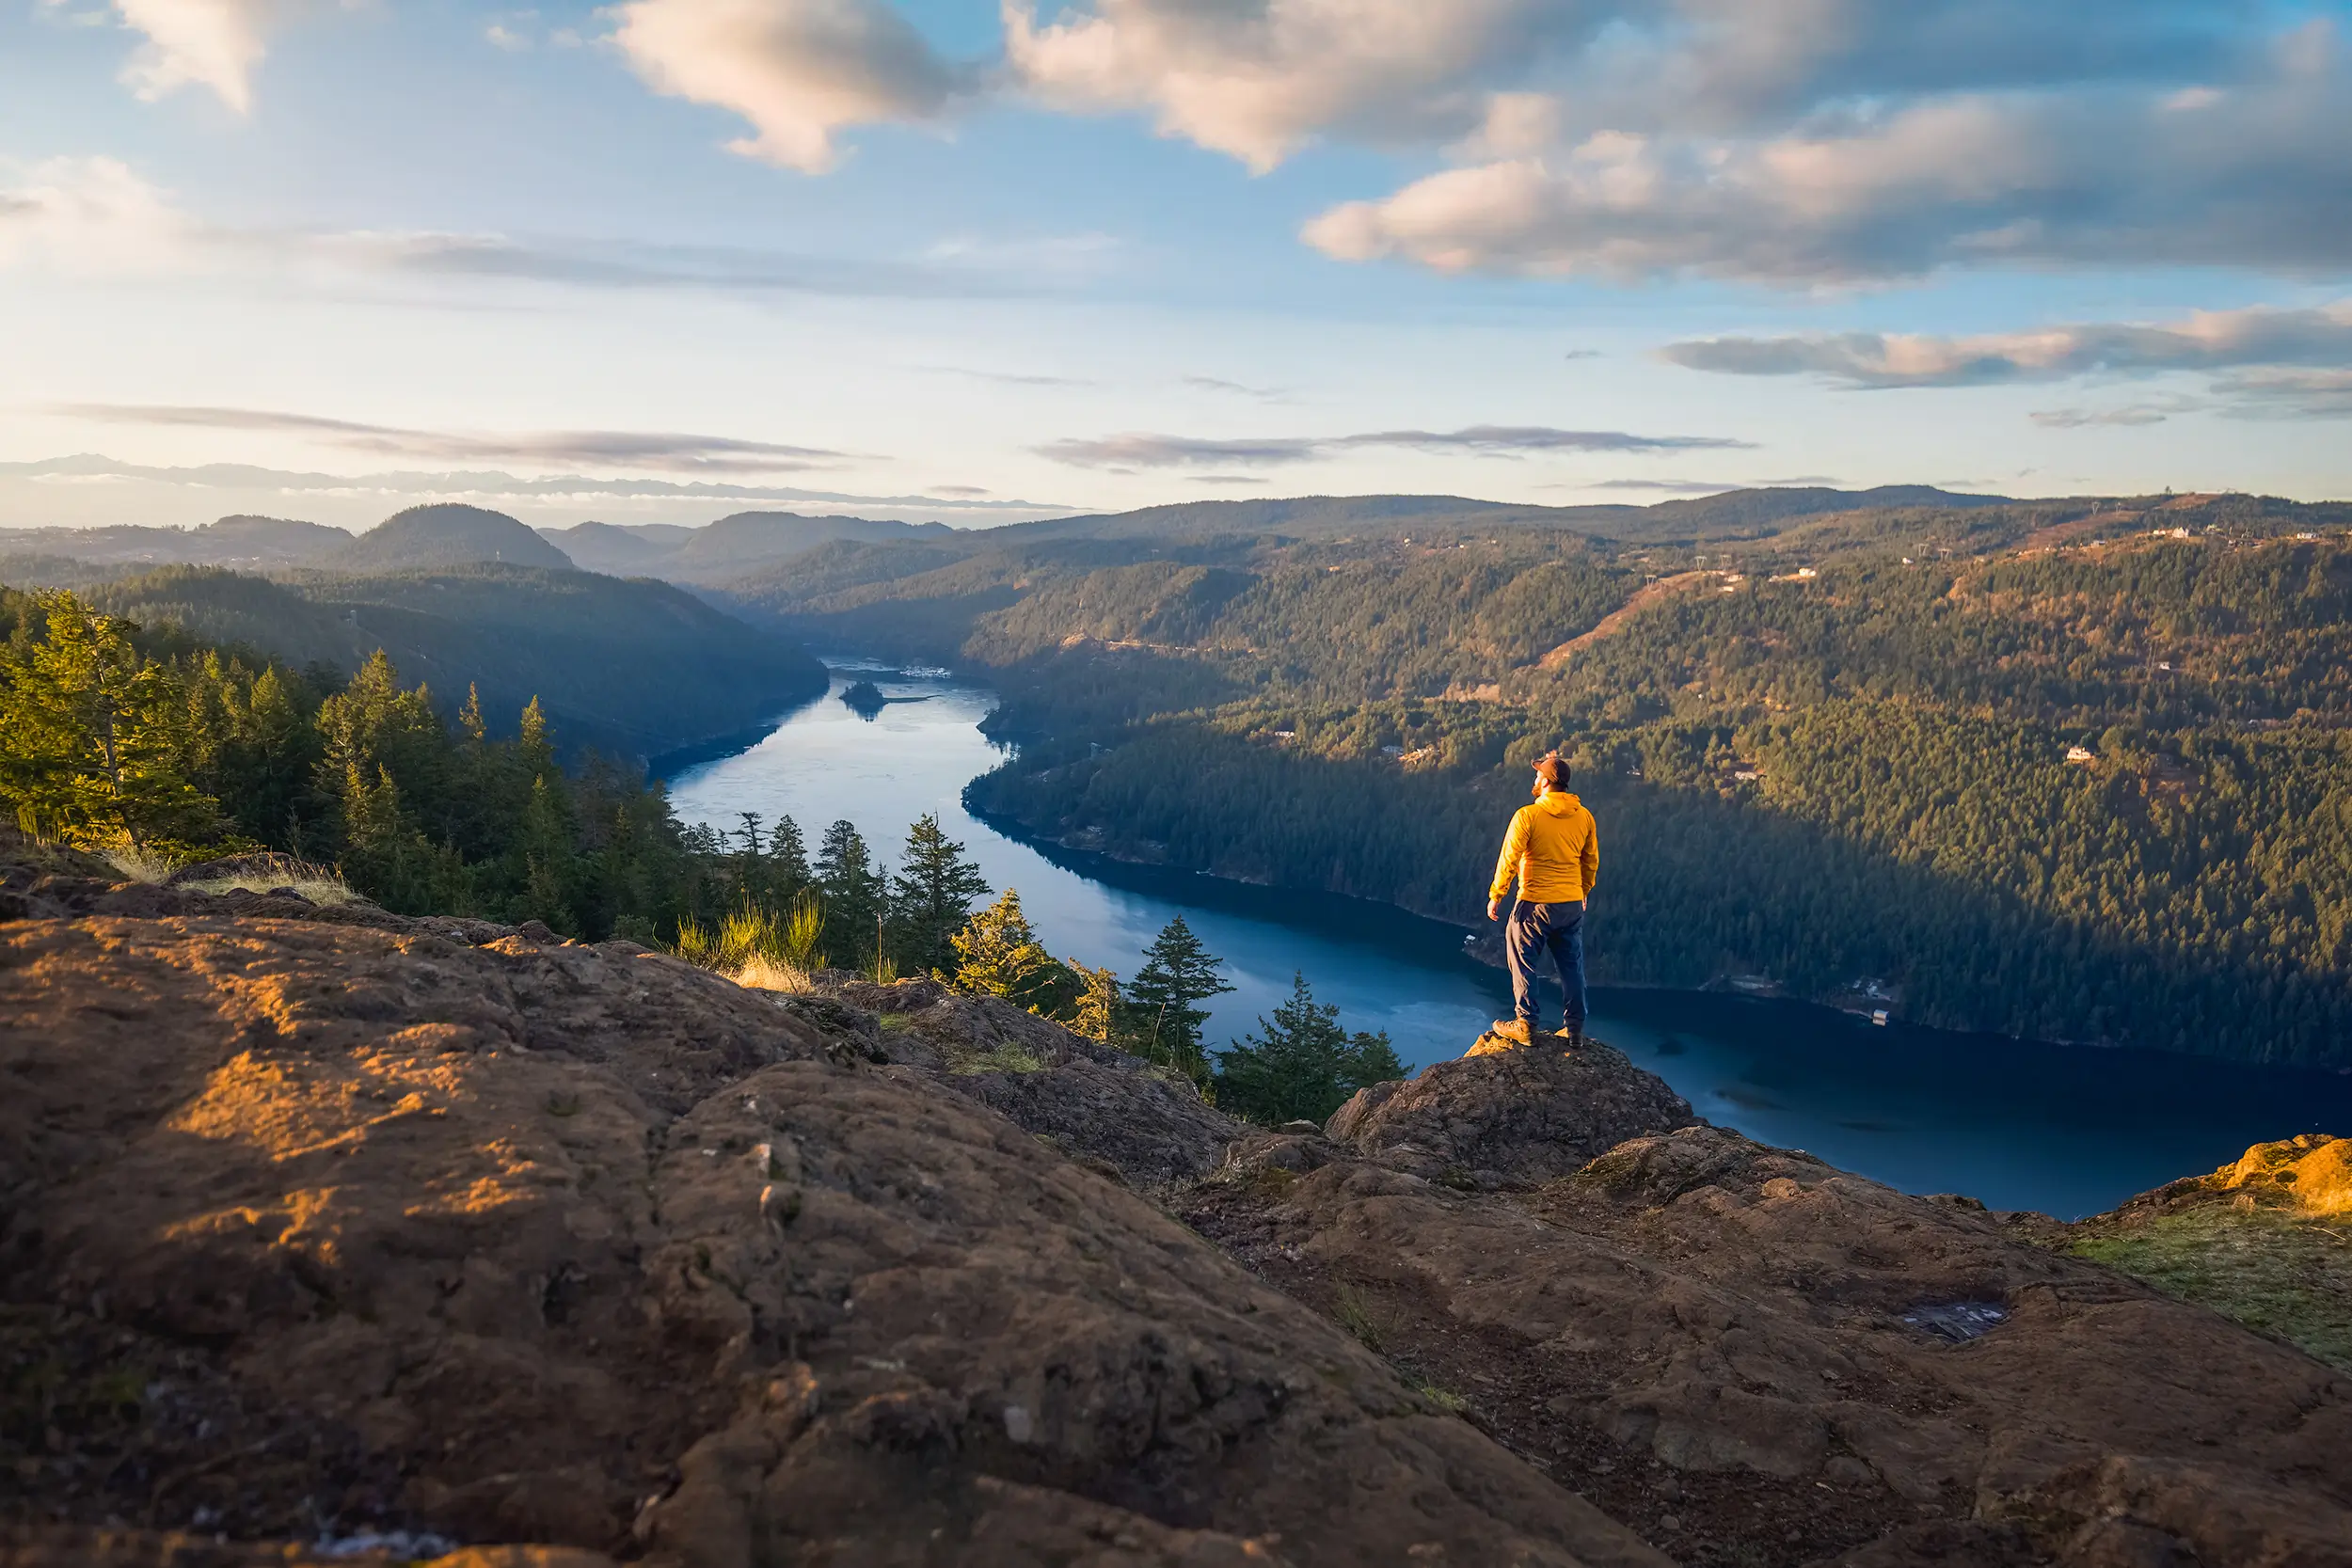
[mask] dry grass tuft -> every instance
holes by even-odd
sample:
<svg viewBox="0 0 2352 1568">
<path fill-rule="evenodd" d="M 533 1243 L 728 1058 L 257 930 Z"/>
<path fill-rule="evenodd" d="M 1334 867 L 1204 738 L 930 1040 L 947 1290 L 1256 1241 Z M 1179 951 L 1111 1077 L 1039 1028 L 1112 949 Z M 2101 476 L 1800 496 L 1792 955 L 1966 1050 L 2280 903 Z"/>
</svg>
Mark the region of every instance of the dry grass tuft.
<svg viewBox="0 0 2352 1568">
<path fill-rule="evenodd" d="M 318 874 L 291 879 L 249 877 L 233 877 L 192 881 L 181 884 L 195 891 L 217 895 L 239 890 L 260 894 L 289 888 L 312 904 L 324 907 L 342 905 L 358 901 L 360 896 L 337 876 L 318 867 Z"/>
<path fill-rule="evenodd" d="M 746 988 L 794 995 L 814 995 L 816 988 L 810 970 L 787 960 L 756 953 L 730 977 L 739 985 Z"/>
<path fill-rule="evenodd" d="M 175 867 L 170 858 L 132 847 L 125 847 L 101 849 L 100 855 L 128 881 L 150 884 L 164 883 Z"/>
<path fill-rule="evenodd" d="M 1378 1353 L 1382 1350 L 1386 1336 L 1376 1318 L 1374 1304 L 1362 1291 L 1350 1285 L 1341 1284 L 1337 1290 L 1333 1314 L 1342 1326 L 1369 1350 Z"/>
</svg>

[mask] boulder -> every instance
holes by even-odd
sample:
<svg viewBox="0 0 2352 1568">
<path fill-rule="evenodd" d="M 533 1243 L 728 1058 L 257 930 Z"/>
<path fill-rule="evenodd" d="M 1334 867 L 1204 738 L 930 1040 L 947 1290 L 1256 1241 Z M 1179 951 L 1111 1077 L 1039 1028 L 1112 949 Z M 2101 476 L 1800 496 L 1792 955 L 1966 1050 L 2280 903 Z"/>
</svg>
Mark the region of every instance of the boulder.
<svg viewBox="0 0 2352 1568">
<path fill-rule="evenodd" d="M 1408 1083 L 1377 1085 L 1359 1091 L 1325 1124 L 1327 1136 L 1398 1169 L 1486 1187 L 1538 1184 L 1578 1171 L 1597 1155 L 1629 1138 L 1693 1124 L 1690 1105 L 1656 1076 L 1635 1069 L 1620 1053 L 1593 1039 L 1573 1047 L 1563 1037 L 1538 1035 L 1531 1046 L 1517 1046 L 1488 1034 L 1462 1059 L 1433 1064 Z"/>
</svg>

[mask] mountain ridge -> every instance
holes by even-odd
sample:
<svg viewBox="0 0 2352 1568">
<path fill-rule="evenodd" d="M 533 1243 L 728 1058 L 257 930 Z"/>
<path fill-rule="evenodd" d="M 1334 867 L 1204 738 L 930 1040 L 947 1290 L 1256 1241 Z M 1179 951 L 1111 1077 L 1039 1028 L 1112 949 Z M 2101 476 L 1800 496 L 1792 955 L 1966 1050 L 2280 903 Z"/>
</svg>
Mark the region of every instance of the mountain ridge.
<svg viewBox="0 0 2352 1568">
<path fill-rule="evenodd" d="M 1606 537 L 1612 525 L 1631 530 L 1627 538 L 1662 538 L 1677 531 L 1756 528 L 1765 523 L 1895 506 L 1977 507 L 2010 503 L 2006 499 L 1914 485 L 1854 491 L 1770 486 L 1655 503 L 1551 507 L 1444 496 L 1312 496 L 1260 500 L 1204 500 L 972 529 L 837 515 L 754 511 L 730 514 L 704 525 L 585 523 L 529 529 L 505 514 L 455 504 L 408 508 L 362 534 L 287 519 L 232 516 L 187 530 L 124 525 L 87 529 L 0 529 L 0 560 L 15 554 L 62 556 L 93 563 L 255 564 L 340 569 L 503 559 L 528 564 L 557 563 L 502 525 L 510 522 L 579 568 L 618 575 L 662 575 L 658 566 L 712 584 L 729 573 L 774 563 L 829 543 L 954 543 L 975 549 L 1077 538 L 1187 540 L 1220 534 L 1291 530 L 1318 536 L 1355 527 L 1477 519 L 1514 525 L 1543 524 Z M 375 537 L 395 520 L 403 524 L 394 536 Z"/>
</svg>

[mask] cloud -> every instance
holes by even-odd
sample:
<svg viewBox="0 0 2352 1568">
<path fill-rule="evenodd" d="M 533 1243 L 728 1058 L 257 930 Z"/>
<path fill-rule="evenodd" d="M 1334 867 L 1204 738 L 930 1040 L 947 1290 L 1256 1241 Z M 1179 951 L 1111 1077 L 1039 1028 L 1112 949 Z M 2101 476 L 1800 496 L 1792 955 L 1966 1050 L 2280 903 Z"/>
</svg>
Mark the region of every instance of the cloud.
<svg viewBox="0 0 2352 1568">
<path fill-rule="evenodd" d="M 842 451 L 729 437 L 669 433 L 576 431 L 498 436 L 420 430 L 288 412 L 207 406 L 70 404 L 51 406 L 48 413 L 104 423 L 284 433 L 315 437 L 329 445 L 372 455 L 458 463 L 612 464 L 629 469 L 712 474 L 755 474 L 806 470 L 855 455 Z"/>
<path fill-rule="evenodd" d="M 1090 238 L 985 246 L 964 241 L 912 260 L 653 242 L 623 242 L 436 231 L 262 230 L 207 223 L 183 212 L 168 194 L 117 159 L 83 156 L 14 167 L 0 159 L 0 265 L 42 265 L 60 272 L 214 274 L 275 280 L 328 275 L 336 287 L 361 279 L 548 284 L 613 291 L 680 291 L 754 296 L 783 294 L 873 298 L 966 298 L 1027 296 L 1083 289 L 1089 283 L 1081 267 L 1037 265 L 1041 250 L 1073 258 L 1092 248 Z"/>
<path fill-rule="evenodd" d="M 1263 438 L 1211 439 L 1140 433 L 1133 433 L 1090 439 L 1064 438 L 1032 449 L 1052 461 L 1074 467 L 1124 470 L 1230 464 L 1284 466 L 1313 461 L 1324 455 L 1328 443 L 1308 438 Z"/>
<path fill-rule="evenodd" d="M 2230 413 L 2246 418 L 2327 419 L 2352 418 L 2352 368 L 2320 369 L 2265 367 L 2237 372 L 2216 381 L 2213 391 L 2231 401 Z"/>
<path fill-rule="evenodd" d="M 1091 439 L 1065 438 L 1032 449 L 1041 455 L 1068 466 L 1121 470 L 1232 465 L 1279 467 L 1322 460 L 1341 451 L 1368 448 L 1399 448 L 1494 456 L 1549 451 L 1651 452 L 1672 451 L 1744 449 L 1753 443 L 1704 436 L 1644 436 L 1626 433 L 1483 425 L 1449 432 L 1399 430 L 1325 437 L 1201 438 L 1133 432 Z"/>
<path fill-rule="evenodd" d="M 1339 204 L 1303 227 L 1306 242 L 1340 261 L 1400 260 L 1442 272 L 1633 279 L 1689 275 L 1808 288 L 1910 279 L 1956 266 L 2146 263 L 2245 267 L 2287 274 L 2338 273 L 2352 261 L 2352 68 L 2330 18 L 2265 38 L 2255 10 L 2233 0 L 2160 0 L 2149 5 L 1764 0 L 1597 4 L 1613 18 L 1563 52 L 1536 50 L 1510 70 L 1453 79 L 1451 103 L 1490 88 L 1480 127 L 1451 149 L 1461 166 L 1424 175 L 1385 198 Z M 1550 82 L 1556 90 L 1530 97 L 1525 81 Z M 1328 0 L 1333 27 L 1351 4 Z"/>
<path fill-rule="evenodd" d="M 1703 481 L 1618 479 L 1599 482 L 1546 486 L 1549 488 L 1614 491 L 1622 490 L 1674 495 L 1710 495 L 1736 490 L 1742 487 L 1729 482 Z"/>
<path fill-rule="evenodd" d="M 420 277 L 516 280 L 620 290 L 682 290 L 750 294 L 794 293 L 851 297 L 918 298 L 998 296 L 1038 292 L 1037 280 L 983 265 L 935 261 L 913 261 L 687 245 L 520 239 L 501 235 L 353 231 L 291 238 L 289 245 L 373 271 Z"/>
<path fill-rule="evenodd" d="M 1196 388 L 1232 394 L 1265 402 L 1294 402 L 1286 388 L 1255 387 L 1212 376 L 1187 374 L 1180 378 L 1183 384 Z"/>
<path fill-rule="evenodd" d="M 251 112 L 251 75 L 267 53 L 265 36 L 286 8 L 280 0 L 114 0 L 125 26 L 144 34 L 146 39 L 125 66 L 121 78 L 142 100 L 154 101 L 188 85 L 208 87 L 226 106 L 241 116 Z"/>
<path fill-rule="evenodd" d="M 1307 142 L 1326 133 L 1383 144 L 1454 138 L 1480 124 L 1486 103 L 1477 83 L 1551 40 L 1589 32 L 1591 8 L 1560 0 L 1102 0 L 1044 25 L 1028 0 L 1005 0 L 1006 55 L 1011 74 L 1033 97 L 1055 107 L 1084 113 L 1147 111 L 1162 132 L 1233 156 L 1257 172 L 1268 171 Z"/>
<path fill-rule="evenodd" d="M 1946 97 L 1826 130 L 1810 126 L 1765 140 L 1699 141 L 1605 131 L 1556 154 L 1499 162 L 1431 175 L 1381 200 L 1345 203 L 1310 221 L 1302 234 L 1314 247 L 1346 261 L 1399 257 L 1442 272 L 1598 277 L 1621 280 L 1684 274 L 1799 287 L 1896 280 L 1964 265 L 2105 263 L 2227 265 L 2283 272 L 2328 272 L 2352 263 L 2352 95 L 2339 68 L 2325 82 L 2271 93 L 2245 92 L 2191 114 L 2106 94 Z"/>
<path fill-rule="evenodd" d="M 1751 489 L 1840 487 L 1844 482 L 1834 476 L 1804 475 L 1772 479 L 1741 481 L 1623 478 L 1597 482 L 1571 482 L 1544 485 L 1539 488 L 1617 491 L 1642 491 L 1674 495 L 1713 495 Z"/>
<path fill-rule="evenodd" d="M 1319 135 L 1374 142 L 1450 143 L 1464 159 L 1516 157 L 1602 130 L 1727 134 L 1787 125 L 1828 104 L 1968 90 L 2068 87 L 2092 82 L 2159 81 L 2171 92 L 2246 68 L 2258 54 L 2244 0 L 2091 0 L 2065 7 L 2025 0 L 1092 0 L 1041 26 L 1034 0 L 1004 0 L 1008 66 L 1032 95 L 1064 109 L 1146 112 L 1164 133 L 1233 155 L 1262 172 Z"/>
<path fill-rule="evenodd" d="M 822 502 L 841 505 L 930 507 L 964 512 L 1065 513 L 1076 508 L 1015 499 L 990 500 L 926 495 L 877 496 L 719 481 L 670 481 L 645 478 L 564 474 L 524 477 L 498 470 L 389 471 L 345 474 L 287 470 L 240 464 L 162 467 L 129 464 L 97 453 L 36 461 L 0 463 L 0 479 L 58 483 L 144 482 L 205 490 L 269 491 L 289 495 L 423 498 L 484 501 L 582 502 L 644 499 L 723 501 Z"/>
<path fill-rule="evenodd" d="M 2146 425 L 2203 409 L 2246 419 L 2333 419 L 2352 415 L 2352 298 L 2309 308 L 2257 307 L 2195 313 L 2168 324 L 2065 324 L 2019 332 L 1964 337 L 1867 333 L 1758 338 L 1736 336 L 1671 343 L 1661 357 L 1693 370 L 1754 376 L 1809 376 L 1848 388 L 1877 389 L 2047 383 L 2090 378 L 2140 379 L 2183 372 L 2213 376 L 2204 397 L 2168 394 L 2105 408 L 2074 406 L 2033 411 L 2032 421 L 2051 430 Z"/>
<path fill-rule="evenodd" d="M 881 0 L 632 0 L 617 8 L 613 40 L 636 73 L 656 91 L 734 111 L 751 123 L 755 134 L 728 143 L 729 150 L 810 174 L 826 173 L 840 162 L 835 134 L 850 126 L 880 122 L 936 123 L 972 84 L 969 71 L 943 59 L 904 18 Z"/>
<path fill-rule="evenodd" d="M 2164 422 L 2169 418 L 2207 406 L 2201 400 L 2187 398 L 2168 398 L 2106 408 L 2072 407 L 2032 411 L 2028 416 L 2033 423 L 2047 429 L 2074 429 L 2103 427 L 2139 427 Z"/>
<path fill-rule="evenodd" d="M 915 367 L 934 373 L 954 375 L 1003 385 L 1079 388 L 1100 387 L 1101 383 L 1093 380 L 1043 373 L 1003 372 L 944 365 Z"/>
<path fill-rule="evenodd" d="M 0 265 L 34 264 L 71 274 L 142 272 L 166 267 L 183 258 L 198 230 L 163 193 L 117 159 L 99 157 L 51 159 L 32 166 L 0 187 Z"/>
<path fill-rule="evenodd" d="M 2065 379 L 2096 372 L 2144 374 L 2179 371 L 2216 371 L 2252 365 L 2352 366 L 2352 299 L 2321 307 L 2291 309 L 2264 307 L 2196 313 L 2169 325 L 2074 324 L 2021 332 L 1959 338 L 1867 333 L 1766 338 L 1731 337 L 1677 342 L 1661 351 L 1663 358 L 1687 368 L 1724 373 L 1766 376 L 1809 374 L 1847 387 L 1871 388 L 1963 386 Z"/>
</svg>

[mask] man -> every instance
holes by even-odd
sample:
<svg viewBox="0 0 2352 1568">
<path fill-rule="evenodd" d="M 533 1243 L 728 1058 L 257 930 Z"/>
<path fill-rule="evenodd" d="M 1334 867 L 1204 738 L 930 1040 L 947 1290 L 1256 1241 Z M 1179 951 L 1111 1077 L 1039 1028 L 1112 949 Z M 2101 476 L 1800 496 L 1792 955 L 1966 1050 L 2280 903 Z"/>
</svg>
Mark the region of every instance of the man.
<svg viewBox="0 0 2352 1568">
<path fill-rule="evenodd" d="M 1565 993 L 1565 1034 L 1581 1044 L 1586 1015 L 1581 924 L 1597 869 L 1597 828 L 1592 815 L 1566 787 L 1572 774 L 1568 764 L 1555 752 L 1535 761 L 1534 802 L 1516 812 L 1496 866 L 1487 911 L 1490 921 L 1502 919 L 1504 901 L 1516 878 L 1519 895 L 1504 934 L 1517 1018 L 1495 1023 L 1495 1034 L 1526 1045 L 1537 1031 L 1536 968 L 1547 949 L 1554 959 Z"/>
</svg>

